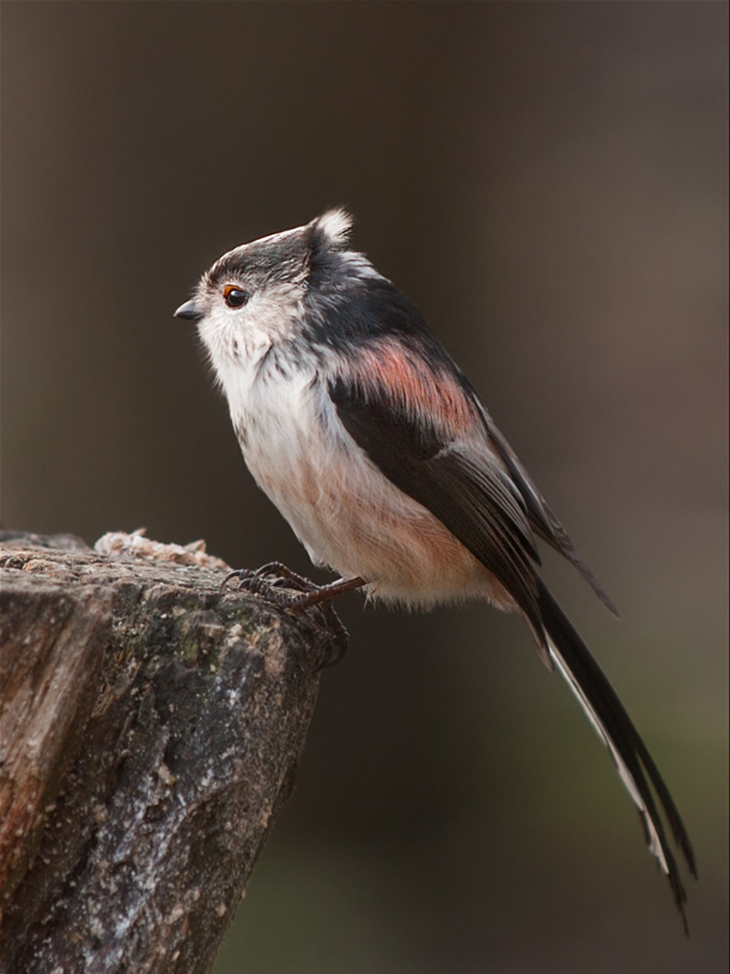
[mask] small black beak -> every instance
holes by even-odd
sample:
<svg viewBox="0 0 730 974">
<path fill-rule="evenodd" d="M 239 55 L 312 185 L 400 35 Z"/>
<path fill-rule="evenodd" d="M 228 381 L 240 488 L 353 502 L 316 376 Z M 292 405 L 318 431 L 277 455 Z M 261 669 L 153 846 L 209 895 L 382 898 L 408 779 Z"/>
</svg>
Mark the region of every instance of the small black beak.
<svg viewBox="0 0 730 974">
<path fill-rule="evenodd" d="M 201 320 L 203 316 L 201 312 L 195 307 L 194 302 L 191 300 L 182 305 L 175 311 L 174 316 L 180 318 L 192 321 L 197 321 Z"/>
</svg>

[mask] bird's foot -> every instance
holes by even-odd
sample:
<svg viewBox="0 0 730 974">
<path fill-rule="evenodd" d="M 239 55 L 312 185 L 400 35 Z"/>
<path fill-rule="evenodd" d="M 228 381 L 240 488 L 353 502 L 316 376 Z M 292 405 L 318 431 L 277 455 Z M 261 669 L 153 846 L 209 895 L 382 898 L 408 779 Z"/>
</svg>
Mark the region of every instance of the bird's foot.
<svg viewBox="0 0 730 974">
<path fill-rule="evenodd" d="M 326 585 L 319 585 L 296 573 L 280 562 L 270 562 L 255 570 L 241 569 L 230 572 L 223 581 L 222 588 L 233 578 L 238 579 L 238 590 L 251 592 L 298 616 L 313 605 L 319 607 L 326 622 L 326 627 L 318 625 L 310 616 L 306 620 L 324 645 L 328 648 L 317 670 L 337 664 L 345 656 L 348 640 L 348 632 L 330 603 L 336 596 L 366 584 L 361 578 L 340 579 Z"/>
</svg>

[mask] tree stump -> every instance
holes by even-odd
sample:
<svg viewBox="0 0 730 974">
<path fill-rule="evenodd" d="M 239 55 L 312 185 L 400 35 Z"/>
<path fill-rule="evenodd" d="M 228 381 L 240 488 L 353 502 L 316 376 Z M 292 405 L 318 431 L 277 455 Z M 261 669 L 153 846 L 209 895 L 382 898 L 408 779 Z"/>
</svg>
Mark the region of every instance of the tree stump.
<svg viewBox="0 0 730 974">
<path fill-rule="evenodd" d="M 70 536 L 42 537 L 4 533 L 0 563 L 0 973 L 5 974 L 109 974 L 113 972 L 208 972 L 272 822 L 290 793 L 317 694 L 323 618 L 318 614 L 296 618 L 249 594 L 220 589 L 228 565 L 205 554 L 204 545 L 160 545 L 137 534 L 104 536 L 93 550 Z"/>
</svg>

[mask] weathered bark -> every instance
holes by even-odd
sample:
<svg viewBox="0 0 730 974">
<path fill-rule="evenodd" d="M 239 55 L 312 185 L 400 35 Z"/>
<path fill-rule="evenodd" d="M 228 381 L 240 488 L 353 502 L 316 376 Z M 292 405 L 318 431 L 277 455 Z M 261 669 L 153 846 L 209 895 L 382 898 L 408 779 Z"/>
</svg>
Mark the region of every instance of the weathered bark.
<svg viewBox="0 0 730 974">
<path fill-rule="evenodd" d="M 323 650 L 317 630 L 251 595 L 220 589 L 226 566 L 197 547 L 160 546 L 139 536 L 105 536 L 104 555 L 68 538 L 48 539 L 5 536 L 0 561 L 0 970 L 4 974 L 106 974 L 116 972 L 208 972 L 273 818 L 288 796 L 317 694 L 316 667 Z"/>
</svg>

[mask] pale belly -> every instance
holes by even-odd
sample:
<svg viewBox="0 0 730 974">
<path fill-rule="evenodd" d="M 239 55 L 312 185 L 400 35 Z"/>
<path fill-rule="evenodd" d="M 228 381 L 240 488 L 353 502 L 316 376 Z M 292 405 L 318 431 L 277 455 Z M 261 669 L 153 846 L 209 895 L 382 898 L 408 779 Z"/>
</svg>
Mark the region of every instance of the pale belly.
<svg viewBox="0 0 730 974">
<path fill-rule="evenodd" d="M 257 421 L 242 447 L 245 460 L 258 484 L 282 513 L 316 564 L 326 566 L 345 577 L 360 576 L 368 582 L 368 596 L 418 607 L 485 597 L 504 610 L 515 607 L 512 600 L 490 572 L 427 509 L 394 486 L 351 439 L 332 412 L 322 424 L 323 409 L 332 407 L 303 394 L 284 417 L 278 410 L 271 415 L 257 409 Z"/>
</svg>

